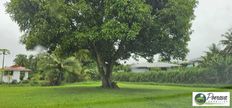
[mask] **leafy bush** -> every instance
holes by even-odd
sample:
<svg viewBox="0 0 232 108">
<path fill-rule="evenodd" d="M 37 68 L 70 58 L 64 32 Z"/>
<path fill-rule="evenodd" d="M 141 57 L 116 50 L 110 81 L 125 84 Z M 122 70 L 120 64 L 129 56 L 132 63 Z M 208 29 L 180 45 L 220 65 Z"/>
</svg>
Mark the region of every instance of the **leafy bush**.
<svg viewBox="0 0 232 108">
<path fill-rule="evenodd" d="M 32 81 L 29 81 L 29 85 L 32 86 L 50 86 L 50 82 L 45 80 L 36 80 L 38 81 L 34 80 L 30 80 Z"/>
<path fill-rule="evenodd" d="M 82 67 L 81 63 L 75 57 L 71 57 L 65 58 L 67 57 L 62 57 L 58 54 L 55 52 L 51 53 L 53 54 L 47 54 L 42 57 L 38 62 L 38 67 L 39 73 L 45 77 L 44 80 L 45 80 L 49 81 L 51 86 L 59 85 L 63 82 L 72 82 L 81 81 L 85 79 L 85 72 L 83 68 Z"/>
<path fill-rule="evenodd" d="M 17 80 L 14 80 L 10 83 L 13 84 L 17 84 L 18 83 Z"/>
<path fill-rule="evenodd" d="M 93 69 L 87 69 L 86 72 L 88 78 L 86 79 L 97 81 L 95 80 L 100 80 L 100 78 L 101 78 L 99 73 L 96 68 L 91 68 Z"/>
<path fill-rule="evenodd" d="M 26 84 L 30 82 L 27 80 L 23 80 L 19 83 L 24 84 Z"/>
<path fill-rule="evenodd" d="M 46 80 L 50 82 L 49 86 L 50 85 L 53 86 L 60 85 L 62 81 L 63 77 L 63 72 L 61 72 L 57 69 L 49 71 L 47 71 L 46 78 Z"/>
<path fill-rule="evenodd" d="M 29 81 L 29 85 L 34 86 L 38 86 L 39 85 L 39 81 L 34 80 L 30 80 L 32 81 Z"/>
<path fill-rule="evenodd" d="M 29 85 L 34 86 L 38 86 L 39 84 L 40 79 L 41 81 L 41 77 L 45 76 L 44 75 L 40 73 L 37 73 L 33 74 L 33 75 L 29 81 Z"/>
<path fill-rule="evenodd" d="M 64 81 L 68 83 L 78 82 L 79 81 L 83 81 L 87 79 L 86 76 L 87 78 L 86 71 L 87 70 L 79 70 L 82 72 L 74 72 L 76 71 L 72 72 L 65 72 L 64 77 Z"/>
<path fill-rule="evenodd" d="M 50 82 L 45 80 L 43 81 L 39 81 L 39 83 L 37 83 L 41 86 L 50 86 Z"/>
<path fill-rule="evenodd" d="M 231 84 L 232 82 L 232 78 L 231 80 L 232 74 L 232 56 L 228 56 L 228 55 L 226 56 L 220 55 L 216 57 L 217 58 L 213 60 L 215 61 L 208 65 L 208 66 L 210 69 L 211 73 L 213 73 L 213 75 L 215 78 L 217 83 L 222 83 Z"/>
</svg>

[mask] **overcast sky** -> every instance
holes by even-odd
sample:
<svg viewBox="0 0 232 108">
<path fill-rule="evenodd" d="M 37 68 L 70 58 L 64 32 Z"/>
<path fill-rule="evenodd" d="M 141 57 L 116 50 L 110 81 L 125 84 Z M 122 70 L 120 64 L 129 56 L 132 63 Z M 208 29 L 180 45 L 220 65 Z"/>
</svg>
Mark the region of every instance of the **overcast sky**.
<svg viewBox="0 0 232 108">
<path fill-rule="evenodd" d="M 199 3 L 196 9 L 195 8 L 195 13 L 196 17 L 193 23 L 192 29 L 194 30 L 193 34 L 191 36 L 191 40 L 188 47 L 190 50 L 187 59 L 193 59 L 202 56 L 209 46 L 213 43 L 217 43 L 222 39 L 221 34 L 225 33 L 229 28 L 232 28 L 232 0 L 199 0 Z M 8 14 L 6 14 L 5 10 L 4 3 L 10 0 L 0 0 L 0 48 L 5 48 L 10 50 L 11 54 L 7 56 L 6 57 L 6 66 L 12 65 L 15 55 L 22 53 L 23 54 L 29 54 L 33 53 L 31 52 L 26 51 L 24 45 L 20 44 L 19 41 L 20 37 L 20 33 L 19 28 L 16 23 L 11 20 Z M 2 58 L 0 58 L 0 61 L 2 61 Z"/>
</svg>

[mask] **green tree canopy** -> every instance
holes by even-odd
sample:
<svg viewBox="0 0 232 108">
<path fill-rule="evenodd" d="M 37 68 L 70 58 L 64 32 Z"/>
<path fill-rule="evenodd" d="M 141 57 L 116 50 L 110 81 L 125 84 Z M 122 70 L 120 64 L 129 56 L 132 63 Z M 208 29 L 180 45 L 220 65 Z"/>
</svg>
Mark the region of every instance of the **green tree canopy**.
<svg viewBox="0 0 232 108">
<path fill-rule="evenodd" d="M 91 57 L 97 62 L 99 71 L 102 77 L 102 87 L 115 87 L 111 80 L 112 70 L 114 63 L 118 60 L 123 59 L 127 59 L 133 55 L 140 56 L 152 61 L 155 54 L 159 54 L 168 60 L 172 59 L 184 59 L 188 51 L 187 47 L 187 43 L 190 39 L 189 36 L 191 33 L 191 21 L 194 17 L 194 8 L 196 5 L 196 0 L 11 0 L 7 5 L 7 12 L 10 14 L 11 18 L 17 22 L 20 28 L 25 33 L 22 37 L 22 41 L 26 46 L 27 49 L 32 49 L 38 45 L 45 47 L 50 52 L 59 48 L 64 55 L 70 55 L 82 49 L 88 50 L 91 54 Z"/>
<path fill-rule="evenodd" d="M 17 57 L 14 59 L 14 61 L 15 65 L 24 66 L 24 67 L 28 66 L 28 62 L 29 64 L 27 57 L 27 55 L 23 54 L 19 54 L 15 56 Z"/>
</svg>

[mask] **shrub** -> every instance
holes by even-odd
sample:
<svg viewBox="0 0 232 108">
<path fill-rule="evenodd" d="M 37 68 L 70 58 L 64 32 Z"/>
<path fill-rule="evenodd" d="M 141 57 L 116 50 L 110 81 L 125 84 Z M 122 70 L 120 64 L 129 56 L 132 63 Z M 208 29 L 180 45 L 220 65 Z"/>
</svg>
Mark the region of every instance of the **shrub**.
<svg viewBox="0 0 232 108">
<path fill-rule="evenodd" d="M 50 86 L 50 82 L 48 81 L 40 81 L 39 80 L 38 85 L 43 86 Z"/>
<path fill-rule="evenodd" d="M 11 84 L 17 84 L 18 83 L 17 80 L 12 80 Z"/>
<path fill-rule="evenodd" d="M 93 81 L 97 80 L 101 80 L 99 79 L 101 78 L 99 73 L 96 68 L 91 68 L 93 69 L 87 69 L 86 73 L 88 78 L 86 79 L 95 80 Z"/>
<path fill-rule="evenodd" d="M 69 72 L 66 72 L 64 76 L 64 78 L 65 82 L 70 83 L 77 82 L 78 81 L 82 81 L 86 80 L 86 74 L 84 73 L 82 74 L 78 72 L 71 72 L 73 73 Z"/>
<path fill-rule="evenodd" d="M 24 84 L 26 84 L 30 82 L 27 80 L 23 80 L 19 83 Z"/>
<path fill-rule="evenodd" d="M 48 85 L 55 86 L 60 85 L 62 81 L 63 77 L 63 72 L 61 72 L 57 69 L 50 71 L 47 72 L 46 76 L 46 80 L 49 81 L 50 84 Z"/>
<path fill-rule="evenodd" d="M 34 80 L 30 80 L 32 81 L 29 81 L 29 85 L 34 86 L 38 86 L 39 85 L 39 81 Z"/>
</svg>

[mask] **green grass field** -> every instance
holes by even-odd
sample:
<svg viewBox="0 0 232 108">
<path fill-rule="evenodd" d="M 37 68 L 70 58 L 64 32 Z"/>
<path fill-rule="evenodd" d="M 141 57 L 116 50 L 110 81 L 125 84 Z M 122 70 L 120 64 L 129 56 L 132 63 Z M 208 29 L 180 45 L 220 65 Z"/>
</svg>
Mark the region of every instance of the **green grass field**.
<svg viewBox="0 0 232 108">
<path fill-rule="evenodd" d="M 228 89 L 211 88 L 199 87 L 192 87 L 169 85 L 160 85 L 148 83 L 119 83 L 120 89 L 103 89 L 98 87 L 101 83 L 93 82 L 87 82 L 83 83 L 69 84 L 68 85 L 53 87 L 18 87 L 14 86 L 0 85 L 0 108 L 192 108 L 192 92 L 195 91 L 232 91 L 232 90 Z M 209 108 L 214 108 L 213 106 Z"/>
</svg>

